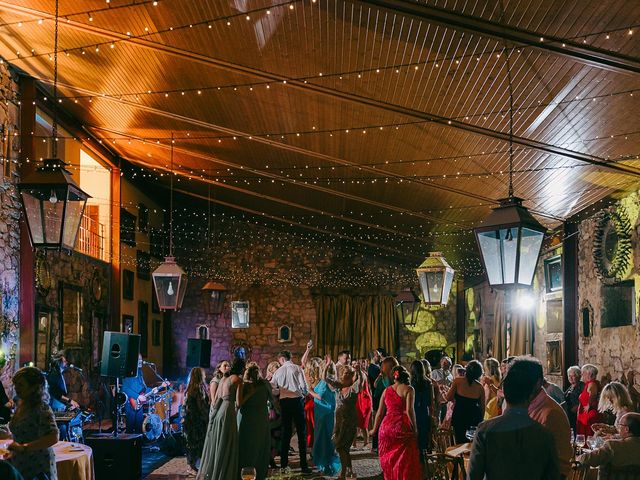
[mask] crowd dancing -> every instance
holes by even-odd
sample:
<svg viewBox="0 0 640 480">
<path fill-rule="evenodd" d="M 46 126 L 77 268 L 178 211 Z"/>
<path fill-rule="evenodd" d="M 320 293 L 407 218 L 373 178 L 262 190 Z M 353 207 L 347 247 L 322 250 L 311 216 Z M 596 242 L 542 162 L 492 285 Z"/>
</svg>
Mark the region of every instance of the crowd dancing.
<svg viewBox="0 0 640 480">
<path fill-rule="evenodd" d="M 567 478 L 575 466 L 640 465 L 640 414 L 634 412 L 634 402 L 627 387 L 616 380 L 601 386 L 595 365 L 572 366 L 566 371 L 569 388 L 565 391 L 545 378 L 540 361 L 529 356 L 467 361 L 465 365 L 454 364 L 448 356 L 443 356 L 435 370 L 427 360 L 414 360 L 406 368 L 381 348 L 370 353 L 367 359 L 352 359 L 349 351 L 340 352 L 336 359 L 312 355 L 313 345 L 310 341 L 298 364 L 290 351 L 283 350 L 263 370 L 259 364 L 238 358 L 218 363 L 209 382 L 203 368 L 193 368 L 188 377 L 182 420 L 189 471 L 199 480 L 238 480 L 243 469 L 250 468 L 258 480 L 268 479 L 270 469 L 288 469 L 295 429 L 300 474 L 318 474 L 342 480 L 356 479 L 351 453 L 361 438 L 363 448 L 377 454 L 384 480 L 410 480 L 428 478 L 432 452 L 444 453 L 434 437 L 448 431 L 458 445 L 469 442 L 468 479 L 509 479 L 514 478 L 539 479 Z M 55 358 L 47 375 L 35 367 L 24 367 L 13 375 L 16 398 L 11 400 L 0 387 L 0 414 L 9 427 L 1 429 L 2 438 L 12 437 L 8 462 L 0 461 L 1 478 L 56 478 L 56 467 L 52 447 L 64 434 L 57 426 L 52 410 L 78 406 L 67 391 L 63 371 L 69 366 L 63 354 Z M 137 407 L 153 389 L 147 387 L 141 374 L 142 360 L 139 356 L 138 376 L 125 379 L 127 431 L 140 431 L 140 415 Z M 578 455 L 575 446 L 586 438 L 591 448 Z"/>
</svg>

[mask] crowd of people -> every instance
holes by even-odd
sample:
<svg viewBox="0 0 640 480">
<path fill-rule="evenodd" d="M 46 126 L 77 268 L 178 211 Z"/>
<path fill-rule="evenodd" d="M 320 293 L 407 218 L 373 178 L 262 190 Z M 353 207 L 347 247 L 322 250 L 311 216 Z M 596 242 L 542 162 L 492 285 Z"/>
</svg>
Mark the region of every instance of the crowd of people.
<svg viewBox="0 0 640 480">
<path fill-rule="evenodd" d="M 616 380 L 601 387 L 595 365 L 571 366 L 567 371 L 568 388 L 565 392 L 545 378 L 541 362 L 530 356 L 468 361 L 464 366 L 455 364 L 445 355 L 433 371 L 428 360 L 415 360 L 406 368 L 382 349 L 372 351 L 367 359 L 352 360 L 349 351 L 342 351 L 335 360 L 313 355 L 310 341 L 298 364 L 285 349 L 263 371 L 257 363 L 238 358 L 218 363 L 209 383 L 202 368 L 191 369 L 186 390 L 183 420 L 188 465 L 197 479 L 236 480 L 244 467 L 251 467 L 259 480 L 267 478 L 269 468 L 288 468 L 294 428 L 301 474 L 315 472 L 345 480 L 354 477 L 351 452 L 361 437 L 363 447 L 377 453 L 385 480 L 421 479 L 434 445 L 433 431 L 450 431 L 458 445 L 472 440 L 468 471 L 469 479 L 512 479 L 515 472 L 521 472 L 517 478 L 548 479 L 569 477 L 574 460 L 586 465 L 640 465 L 640 414 L 636 413 L 627 387 Z M 12 378 L 19 401 L 8 425 L 12 437 L 10 462 L 26 479 L 42 475 L 56 479 L 55 464 L 52 447 L 60 437 L 51 406 L 72 405 L 61 373 L 67 362 L 63 356 L 55 361 L 47 377 L 38 368 L 22 367 Z M 139 377 L 132 377 L 124 387 L 130 398 L 141 403 L 149 389 Z M 600 437 L 603 443 L 577 457 L 573 438 Z M 128 413 L 133 429 L 137 422 L 134 411 Z M 4 407 L 13 407 L 13 400 L 6 399 Z"/>
</svg>

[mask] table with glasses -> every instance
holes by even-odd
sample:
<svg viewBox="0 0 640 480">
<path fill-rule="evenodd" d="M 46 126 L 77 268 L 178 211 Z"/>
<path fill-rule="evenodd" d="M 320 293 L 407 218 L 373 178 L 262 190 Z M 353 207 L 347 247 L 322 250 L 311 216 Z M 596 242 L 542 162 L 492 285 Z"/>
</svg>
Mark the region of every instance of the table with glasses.
<svg viewBox="0 0 640 480">
<path fill-rule="evenodd" d="M 83 444 L 66 442 L 58 442 L 53 447 L 55 455 L 58 480 L 95 480 L 94 470 L 93 457 L 91 448 Z"/>
</svg>

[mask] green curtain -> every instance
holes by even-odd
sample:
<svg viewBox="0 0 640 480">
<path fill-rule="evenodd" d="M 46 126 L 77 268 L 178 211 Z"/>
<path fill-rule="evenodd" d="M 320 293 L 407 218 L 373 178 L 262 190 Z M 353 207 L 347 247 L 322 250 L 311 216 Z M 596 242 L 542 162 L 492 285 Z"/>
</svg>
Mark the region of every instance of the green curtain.
<svg viewBox="0 0 640 480">
<path fill-rule="evenodd" d="M 510 342 L 509 355 L 516 356 L 529 354 L 533 354 L 533 325 L 534 317 L 532 313 L 527 311 L 521 311 L 518 309 L 514 309 L 511 318 L 511 338 Z"/>
<path fill-rule="evenodd" d="M 397 347 L 398 333 L 393 297 L 384 295 L 353 296 L 345 295 L 320 295 L 315 298 L 317 318 L 317 337 L 316 342 L 318 354 L 330 354 L 335 359 L 341 350 L 350 350 L 353 358 L 365 358 L 370 350 L 382 346 L 389 352 L 394 353 Z"/>
</svg>

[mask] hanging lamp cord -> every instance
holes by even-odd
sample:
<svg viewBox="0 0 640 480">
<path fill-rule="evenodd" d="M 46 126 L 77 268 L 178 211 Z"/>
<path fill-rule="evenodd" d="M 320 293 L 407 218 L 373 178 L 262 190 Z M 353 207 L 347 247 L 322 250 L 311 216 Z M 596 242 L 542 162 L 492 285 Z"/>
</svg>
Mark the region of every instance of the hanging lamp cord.
<svg viewBox="0 0 640 480">
<path fill-rule="evenodd" d="M 54 62 L 53 95 L 53 101 L 52 138 L 52 158 L 56 159 L 58 150 L 57 139 L 57 115 L 58 93 L 57 89 L 58 75 L 58 47 L 59 25 L 59 0 L 56 0 L 55 5 L 54 39 Z"/>
<path fill-rule="evenodd" d="M 169 256 L 173 257 L 173 179 L 174 175 L 173 170 L 173 165 L 174 135 L 172 131 L 171 135 L 170 156 L 170 221 Z"/>
<path fill-rule="evenodd" d="M 511 51 L 507 43 L 505 34 L 503 38 L 504 51 L 507 73 L 509 100 L 509 176 L 508 197 L 511 198 L 514 196 L 513 180 L 513 91 L 510 58 Z M 504 25 L 505 19 L 505 12 L 502 0 L 499 2 L 500 12 L 500 23 Z"/>
</svg>

